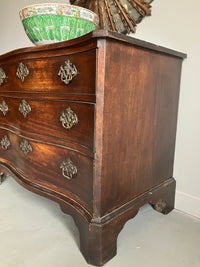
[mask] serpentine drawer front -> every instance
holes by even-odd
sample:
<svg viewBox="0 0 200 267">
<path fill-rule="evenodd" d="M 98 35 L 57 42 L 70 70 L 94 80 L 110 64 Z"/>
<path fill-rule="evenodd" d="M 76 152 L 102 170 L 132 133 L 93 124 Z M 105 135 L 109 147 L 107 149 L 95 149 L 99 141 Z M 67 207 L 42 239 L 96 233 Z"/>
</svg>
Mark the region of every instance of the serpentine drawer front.
<svg viewBox="0 0 200 267">
<path fill-rule="evenodd" d="M 81 93 L 94 94 L 95 82 L 95 66 L 96 50 L 90 50 L 92 51 L 82 52 L 75 54 L 68 54 L 70 51 L 64 56 L 60 56 L 55 54 L 42 58 L 42 55 L 38 54 L 32 55 L 28 60 L 26 55 L 20 55 L 19 59 L 14 56 L 13 60 L 3 62 L 0 67 L 4 72 L 5 78 L 1 85 L 2 91 L 25 92 L 50 92 Z M 88 79 L 85 77 L 91 77 Z"/>
<path fill-rule="evenodd" d="M 173 175 L 173 166 L 179 91 L 182 61 L 187 55 L 119 34 L 100 30 L 72 40 L 55 44 L 15 50 L 0 57 L 0 181 L 9 174 L 27 189 L 59 203 L 62 211 L 72 215 L 80 233 L 80 250 L 88 263 L 101 266 L 116 254 L 117 237 L 126 222 L 137 214 L 140 207 L 146 203 L 150 203 L 154 209 L 165 214 L 169 213 L 174 208 L 175 182 Z"/>
<path fill-rule="evenodd" d="M 72 142 L 78 143 L 86 147 L 91 150 L 93 149 L 94 116 L 94 105 L 90 103 L 86 103 L 74 101 L 58 100 L 60 101 L 53 100 L 33 99 L 9 97 L 0 97 L 0 114 L 1 122 L 7 125 L 11 125 L 19 129 L 36 133 L 68 140 Z"/>
<path fill-rule="evenodd" d="M 13 164 L 21 174 L 30 177 L 34 182 L 47 187 L 52 186 L 61 192 L 72 195 L 76 200 L 76 201 L 92 210 L 92 159 L 72 150 L 39 141 L 31 140 L 25 136 L 19 136 L 9 131 L 3 130 L 2 129 L 0 137 L 0 155 L 5 161 Z"/>
</svg>

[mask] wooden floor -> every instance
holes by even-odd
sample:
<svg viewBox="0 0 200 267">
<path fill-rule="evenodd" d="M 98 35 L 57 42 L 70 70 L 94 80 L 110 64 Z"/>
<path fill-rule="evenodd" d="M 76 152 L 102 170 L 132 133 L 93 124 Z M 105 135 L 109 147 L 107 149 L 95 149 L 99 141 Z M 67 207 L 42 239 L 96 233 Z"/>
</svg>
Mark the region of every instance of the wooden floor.
<svg viewBox="0 0 200 267">
<path fill-rule="evenodd" d="M 28 191 L 17 184 L 14 180 L 9 177 L 0 187 L 0 267 L 79 267 L 90 266 L 85 261 L 80 252 L 78 247 L 79 233 L 70 216 L 63 214 L 57 204 L 47 199 L 43 198 Z M 135 218 L 127 222 L 124 228 L 121 232 L 118 238 L 118 255 L 105 265 L 107 267 L 170 267 L 200 267 L 200 219 L 184 214 L 176 210 L 165 216 L 155 211 L 148 205 L 143 207 Z"/>
</svg>

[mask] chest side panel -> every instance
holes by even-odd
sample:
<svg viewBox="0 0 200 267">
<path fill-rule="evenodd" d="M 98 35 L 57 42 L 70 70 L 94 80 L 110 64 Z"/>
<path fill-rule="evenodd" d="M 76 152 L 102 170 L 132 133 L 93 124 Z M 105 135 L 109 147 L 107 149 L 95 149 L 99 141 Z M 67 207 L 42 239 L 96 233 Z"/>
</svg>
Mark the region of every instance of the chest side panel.
<svg viewBox="0 0 200 267">
<path fill-rule="evenodd" d="M 173 175 L 173 166 L 179 90 L 181 66 L 182 60 L 176 57 L 146 49 L 114 41 L 107 42 L 106 55 L 105 83 L 104 98 L 103 144 L 102 182 L 101 195 L 102 202 L 101 211 L 103 215 L 135 198 L 137 196 L 158 185 Z"/>
</svg>

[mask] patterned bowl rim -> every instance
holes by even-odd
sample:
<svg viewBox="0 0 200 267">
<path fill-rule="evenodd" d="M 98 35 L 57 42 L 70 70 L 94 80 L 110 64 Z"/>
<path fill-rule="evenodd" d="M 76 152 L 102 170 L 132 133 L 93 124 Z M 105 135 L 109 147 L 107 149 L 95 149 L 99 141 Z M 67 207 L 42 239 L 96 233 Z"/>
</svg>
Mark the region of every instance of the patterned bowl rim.
<svg viewBox="0 0 200 267">
<path fill-rule="evenodd" d="M 69 16 L 71 17 L 75 17 L 90 21 L 91 22 L 92 22 L 98 26 L 99 22 L 99 18 L 97 14 L 94 12 L 90 10 L 79 6 L 67 4 L 59 3 L 41 3 L 39 4 L 35 4 L 27 6 L 21 9 L 19 12 L 20 17 L 21 21 L 26 20 L 24 19 L 38 16 L 43 15 L 48 15 L 48 14 L 44 12 L 44 13 L 37 14 L 26 16 L 25 16 L 23 12 L 28 9 L 30 8 L 48 6 L 46 7 L 51 6 L 52 8 L 52 6 L 57 8 L 59 6 L 67 7 L 72 8 L 79 9 L 77 10 L 82 10 L 87 13 L 92 15 L 92 19 L 86 18 L 87 17 L 75 16 Z M 70 15 L 64 14 L 54 14 L 50 13 L 53 15 L 68 16 Z"/>
</svg>

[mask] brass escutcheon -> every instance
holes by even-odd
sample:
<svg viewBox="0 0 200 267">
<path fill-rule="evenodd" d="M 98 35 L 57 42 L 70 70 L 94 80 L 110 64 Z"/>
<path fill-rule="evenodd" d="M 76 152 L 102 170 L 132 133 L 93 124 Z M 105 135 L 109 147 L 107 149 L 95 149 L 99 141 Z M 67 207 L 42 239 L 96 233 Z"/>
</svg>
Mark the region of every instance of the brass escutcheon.
<svg viewBox="0 0 200 267">
<path fill-rule="evenodd" d="M 70 180 L 71 179 L 72 179 L 74 175 L 76 175 L 78 171 L 77 172 L 77 167 L 74 165 L 70 159 L 69 157 L 67 160 L 68 161 L 63 161 L 60 166 L 61 171 L 62 169 L 62 174 L 65 178 Z"/>
<path fill-rule="evenodd" d="M 20 147 L 23 152 L 24 152 L 24 153 L 26 157 L 28 153 L 32 152 L 32 147 L 26 139 L 23 139 L 20 144 Z"/>
<path fill-rule="evenodd" d="M 1 110 L 4 116 L 5 116 L 8 111 L 8 107 L 5 101 L 3 101 L 1 105 L 0 103 L 0 112 Z"/>
<path fill-rule="evenodd" d="M 64 113 L 63 111 L 60 117 L 60 122 L 62 122 L 62 125 L 64 128 L 69 130 L 70 129 L 75 125 L 78 124 L 78 118 L 76 114 L 74 112 L 69 106 Z"/>
<path fill-rule="evenodd" d="M 22 62 L 20 63 L 19 64 L 19 65 L 17 69 L 16 76 L 20 79 L 21 79 L 22 82 L 24 82 L 25 76 L 26 78 L 29 74 L 29 70 L 27 66 L 25 66 Z"/>
<path fill-rule="evenodd" d="M 5 79 L 6 81 L 6 75 L 3 69 L 4 68 L 0 68 L 0 85 L 2 85 L 4 81 Z"/>
<path fill-rule="evenodd" d="M 11 144 L 8 137 L 6 136 L 4 136 L 1 141 L 1 145 L 3 150 L 7 150 L 8 148 Z"/>
<path fill-rule="evenodd" d="M 69 60 L 65 61 L 65 66 L 61 65 L 58 75 L 60 76 L 62 82 L 66 83 L 64 84 L 69 84 L 70 81 L 76 76 L 77 76 L 78 72 L 76 66 L 72 64 L 70 60 L 68 59 Z"/>
<path fill-rule="evenodd" d="M 30 111 L 31 113 L 31 106 L 23 99 L 20 104 L 19 106 L 19 110 L 21 114 L 22 113 L 25 119 L 27 115 Z"/>
</svg>

